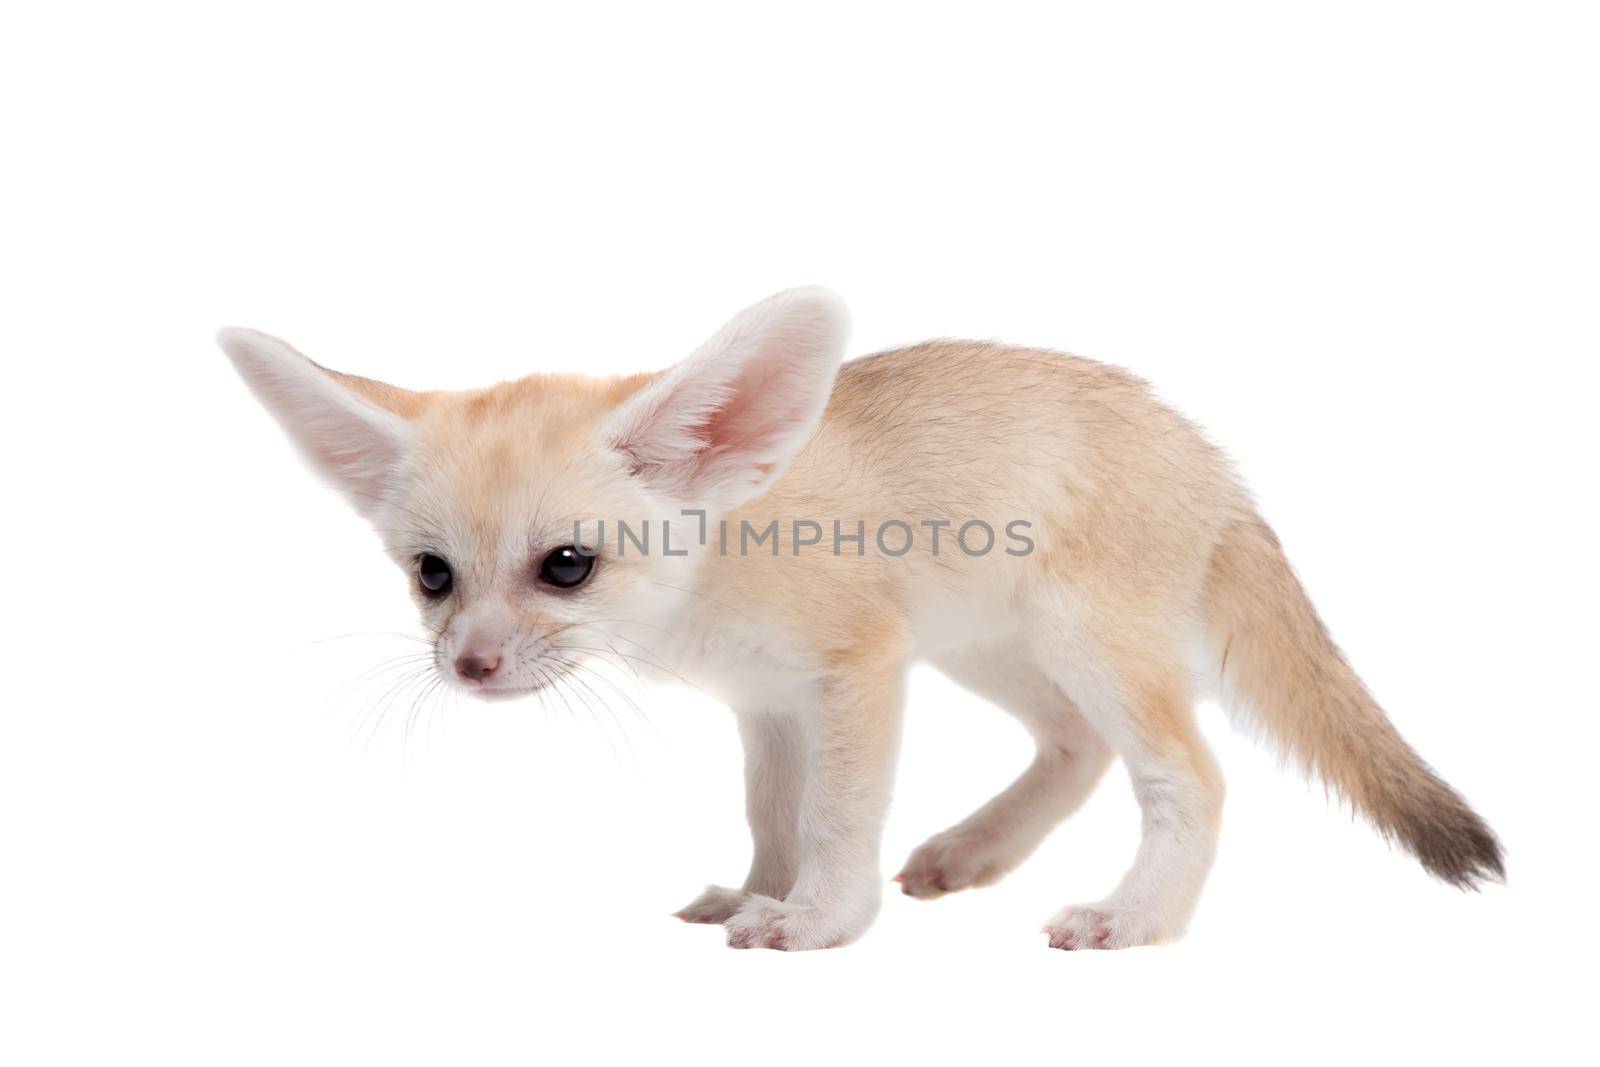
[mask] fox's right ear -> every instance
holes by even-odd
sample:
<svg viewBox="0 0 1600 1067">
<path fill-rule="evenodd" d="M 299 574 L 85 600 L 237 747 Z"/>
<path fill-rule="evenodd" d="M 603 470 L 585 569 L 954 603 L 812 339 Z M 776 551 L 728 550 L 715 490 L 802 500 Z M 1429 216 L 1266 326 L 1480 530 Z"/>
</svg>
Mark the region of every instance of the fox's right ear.
<svg viewBox="0 0 1600 1067">
<path fill-rule="evenodd" d="M 412 445 L 413 429 L 409 417 L 422 407 L 422 396 L 381 383 L 331 371 L 319 366 L 277 338 L 251 329 L 227 328 L 218 332 L 217 341 L 254 393 L 276 419 L 309 462 L 344 492 L 358 511 L 370 518 L 380 511 L 393 479 Z"/>
</svg>

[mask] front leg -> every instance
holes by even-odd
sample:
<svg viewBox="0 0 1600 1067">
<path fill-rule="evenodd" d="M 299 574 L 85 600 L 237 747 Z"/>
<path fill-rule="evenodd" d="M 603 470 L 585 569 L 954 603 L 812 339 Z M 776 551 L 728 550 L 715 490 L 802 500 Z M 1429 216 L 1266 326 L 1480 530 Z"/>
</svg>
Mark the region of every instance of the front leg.
<svg viewBox="0 0 1600 1067">
<path fill-rule="evenodd" d="M 752 865 L 741 890 L 713 885 L 676 915 L 687 922 L 724 923 L 754 894 L 780 899 L 788 895 L 794 883 L 798 864 L 798 822 L 808 754 L 807 735 L 797 713 L 756 711 L 737 713 L 745 760 L 746 813 L 753 840 Z"/>
<path fill-rule="evenodd" d="M 851 941 L 865 930 L 877 913 L 882 890 L 878 848 L 888 803 L 903 700 L 905 665 L 897 647 L 892 654 L 882 649 L 834 661 L 818 684 L 812 702 L 801 714 L 806 760 L 797 821 L 797 864 L 789 893 L 781 899 L 775 894 L 752 895 L 727 922 L 729 945 L 739 948 L 763 947 L 793 950 L 831 947 Z"/>
</svg>

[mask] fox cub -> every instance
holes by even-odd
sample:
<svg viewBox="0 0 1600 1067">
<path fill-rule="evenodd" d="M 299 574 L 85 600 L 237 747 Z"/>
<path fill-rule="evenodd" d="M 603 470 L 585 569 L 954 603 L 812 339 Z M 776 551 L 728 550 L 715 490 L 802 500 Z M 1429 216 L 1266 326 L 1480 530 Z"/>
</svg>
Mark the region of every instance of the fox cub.
<svg viewBox="0 0 1600 1067">
<path fill-rule="evenodd" d="M 999 880 L 1085 799 L 1115 754 L 1126 764 L 1144 819 L 1134 865 L 1104 900 L 1062 908 L 1043 927 L 1055 949 L 1116 949 L 1174 938 L 1189 920 L 1216 850 L 1223 780 L 1197 729 L 1193 709 L 1202 683 L 1238 718 L 1323 779 L 1441 880 L 1464 887 L 1502 876 L 1501 850 L 1487 825 L 1405 743 L 1334 645 L 1267 526 L 1219 451 L 1125 371 L 1054 352 L 948 340 L 842 362 L 848 318 L 836 296 L 815 287 L 783 293 L 747 309 L 671 370 L 616 379 L 544 374 L 468 392 L 416 392 L 323 368 L 264 333 L 229 328 L 219 341 L 247 383 L 307 458 L 372 522 L 407 579 L 432 643 L 434 667 L 451 683 L 483 698 L 512 698 L 562 683 L 590 655 L 694 682 L 734 708 L 744 747 L 753 864 L 741 888 L 712 887 L 678 913 L 685 921 L 723 924 L 730 946 L 803 950 L 841 945 L 861 935 L 880 908 L 880 850 L 909 664 L 922 659 L 1022 720 L 1038 743 L 1031 766 L 977 812 L 916 848 L 895 880 L 909 896 L 926 898 Z"/>
</svg>

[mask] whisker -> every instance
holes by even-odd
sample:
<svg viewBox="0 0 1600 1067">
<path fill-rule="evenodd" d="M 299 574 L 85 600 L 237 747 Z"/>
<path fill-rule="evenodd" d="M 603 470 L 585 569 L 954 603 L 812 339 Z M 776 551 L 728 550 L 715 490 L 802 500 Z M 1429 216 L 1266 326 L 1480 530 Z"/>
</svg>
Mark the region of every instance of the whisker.
<svg viewBox="0 0 1600 1067">
<path fill-rule="evenodd" d="M 404 767 L 409 751 L 409 746 L 415 721 L 420 710 L 438 691 L 440 686 L 444 684 L 443 674 L 436 672 L 434 677 L 414 698 L 407 716 L 402 745 L 402 767 Z"/>
<path fill-rule="evenodd" d="M 398 701 L 405 695 L 416 689 L 420 685 L 426 685 L 430 677 L 438 673 L 430 668 L 418 672 L 398 685 L 391 688 L 387 697 L 381 705 L 372 728 L 362 748 L 363 755 L 382 731 Z"/>
<path fill-rule="evenodd" d="M 657 652 L 638 640 L 619 634 L 611 634 L 610 637 L 624 642 L 647 653 L 650 659 L 638 658 L 639 662 L 647 664 L 668 674 L 683 684 L 713 699 L 716 697 L 669 665 Z M 626 620 L 599 620 L 628 623 L 634 625 L 649 625 Z M 671 631 L 663 630 L 663 632 L 673 636 Z"/>
<path fill-rule="evenodd" d="M 620 755 L 610 734 L 590 704 L 575 690 L 571 690 L 571 696 L 577 698 L 579 702 L 587 711 L 612 752 L 614 759 L 620 760 Z M 568 690 L 564 687 L 568 682 L 569 676 L 564 673 L 553 674 L 552 688 L 559 694 L 575 717 L 576 715 L 568 698 Z"/>
<path fill-rule="evenodd" d="M 347 741 L 347 747 L 352 746 L 357 738 L 365 732 L 366 724 L 378 710 L 387 696 L 422 675 L 432 670 L 431 666 L 409 667 L 396 678 L 383 681 L 377 690 L 368 697 L 361 710 L 352 722 Z"/>
<path fill-rule="evenodd" d="M 608 685 L 660 739 L 664 739 L 642 708 L 619 686 L 610 678 L 580 661 L 568 660 L 570 667 L 575 671 L 583 672 Z M 583 648 L 579 646 L 569 646 L 550 646 L 556 650 L 583 651 L 602 656 L 606 654 L 601 650 Z"/>
<path fill-rule="evenodd" d="M 433 653 L 407 653 L 383 661 L 359 674 L 354 678 L 326 694 L 323 700 L 332 701 L 334 708 L 352 691 L 364 683 L 386 671 L 414 665 L 420 661 L 433 659 Z"/>
<path fill-rule="evenodd" d="M 584 679 L 579 673 L 582 665 L 571 659 L 562 658 L 561 662 L 569 669 L 568 677 L 583 688 L 607 714 L 616 726 L 630 752 L 630 756 L 637 768 L 638 762 L 637 754 L 633 747 L 630 737 L 621 721 L 609 705 Z"/>
</svg>

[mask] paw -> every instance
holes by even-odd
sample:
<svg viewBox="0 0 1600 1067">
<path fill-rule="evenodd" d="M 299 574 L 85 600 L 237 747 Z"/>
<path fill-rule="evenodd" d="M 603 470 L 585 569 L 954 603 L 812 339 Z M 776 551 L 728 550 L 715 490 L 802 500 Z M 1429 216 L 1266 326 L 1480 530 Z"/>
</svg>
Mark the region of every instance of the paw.
<svg viewBox="0 0 1600 1067">
<path fill-rule="evenodd" d="M 931 838 L 912 852 L 902 870 L 893 880 L 900 883 L 904 894 L 918 899 L 932 899 L 947 893 L 972 887 L 988 885 L 998 881 L 1012 866 L 1010 858 L 1001 854 L 993 840 L 946 831 Z"/>
<path fill-rule="evenodd" d="M 1068 950 L 1093 949 L 1118 949 L 1152 944 L 1162 940 L 1161 924 L 1154 913 L 1138 909 L 1121 908 L 1107 905 L 1091 906 L 1070 906 L 1061 910 L 1043 927 L 1051 948 Z"/>
<path fill-rule="evenodd" d="M 836 947 L 854 939 L 871 923 L 871 909 L 791 903 L 760 895 L 751 895 L 726 924 L 728 945 L 735 948 L 766 948 L 791 951 Z"/>
<path fill-rule="evenodd" d="M 700 896 L 673 915 L 681 920 L 689 923 L 718 924 L 727 922 L 751 896 L 742 890 L 710 885 Z"/>
</svg>

